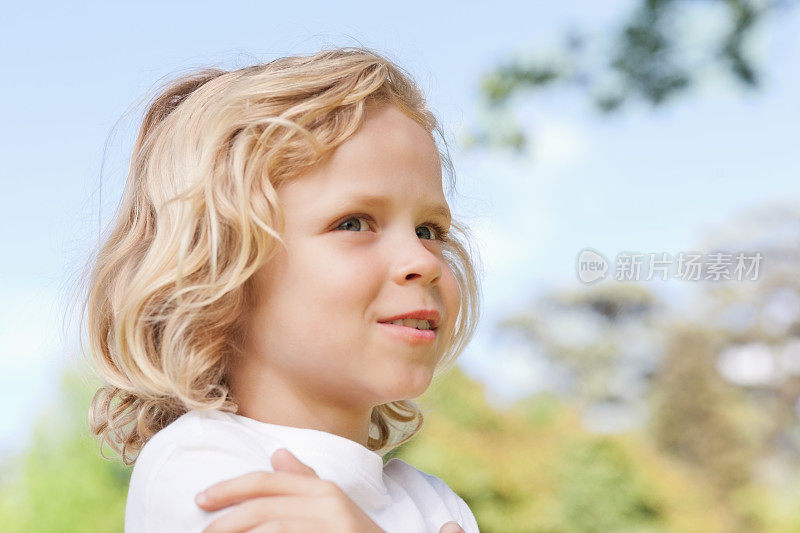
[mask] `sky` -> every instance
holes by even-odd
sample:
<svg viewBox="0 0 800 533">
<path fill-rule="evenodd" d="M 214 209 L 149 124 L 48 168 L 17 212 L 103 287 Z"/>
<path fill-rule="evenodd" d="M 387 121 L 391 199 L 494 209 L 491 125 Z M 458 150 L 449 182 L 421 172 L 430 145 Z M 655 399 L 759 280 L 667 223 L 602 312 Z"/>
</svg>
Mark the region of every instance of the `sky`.
<svg viewBox="0 0 800 533">
<path fill-rule="evenodd" d="M 764 23 L 752 45 L 764 75 L 764 89 L 750 96 L 723 79 L 713 80 L 676 104 L 659 110 L 637 105 L 609 119 L 598 118 L 576 92 L 549 89 L 521 105 L 516 115 L 535 142 L 533 150 L 520 156 L 489 150 L 466 151 L 454 141 L 477 122 L 480 76 L 510 56 L 553 47 L 566 29 L 575 25 L 602 36 L 637 4 L 627 0 L 572 2 L 406 2 L 401 5 L 366 2 L 311 2 L 304 4 L 230 1 L 223 4 L 205 2 L 47 3 L 8 9 L 0 21 L 0 46 L 5 83 L 0 86 L 0 147 L 3 163 L 0 172 L 0 240 L 5 248 L 0 261 L 0 456 L 24 447 L 36 416 L 53 401 L 60 370 L 77 348 L 74 329 L 61 327 L 74 282 L 97 237 L 99 225 L 107 223 L 119 199 L 139 115 L 126 114 L 158 83 L 195 67 L 216 66 L 228 69 L 328 46 L 366 45 L 384 54 L 413 74 L 449 136 L 459 195 L 450 202 L 456 216 L 469 221 L 478 238 L 485 271 L 483 316 L 477 335 L 459 362 L 463 369 L 486 385 L 487 395 L 499 405 L 541 387 L 548 377 L 541 364 L 498 343 L 493 328 L 498 320 L 524 308 L 538 293 L 561 288 L 578 288 L 574 262 L 579 251 L 589 246 L 611 257 L 624 250 L 676 253 L 691 249 L 713 228 L 735 225 L 743 208 L 773 202 L 796 205 L 800 192 L 800 60 L 800 8 Z M 703 14 L 695 14 L 696 27 L 708 32 Z M 659 290 L 680 292 L 675 283 L 663 283 Z"/>
</svg>

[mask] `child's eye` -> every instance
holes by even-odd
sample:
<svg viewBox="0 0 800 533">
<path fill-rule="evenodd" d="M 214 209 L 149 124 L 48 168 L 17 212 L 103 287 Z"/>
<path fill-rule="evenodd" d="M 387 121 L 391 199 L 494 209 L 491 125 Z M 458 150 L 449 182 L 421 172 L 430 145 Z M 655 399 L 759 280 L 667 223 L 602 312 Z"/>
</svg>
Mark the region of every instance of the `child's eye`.
<svg viewBox="0 0 800 533">
<path fill-rule="evenodd" d="M 363 223 L 360 221 L 366 221 L 367 217 L 363 215 L 355 215 L 342 221 L 336 228 L 337 230 L 361 232 L 370 230 L 368 222 Z M 446 238 L 446 232 L 442 226 L 434 222 L 429 222 L 419 227 L 422 228 L 428 227 L 433 229 L 433 236 L 423 237 L 420 231 L 417 231 L 417 235 L 426 240 L 435 240 L 444 241 Z M 431 233 L 430 229 L 426 232 L 422 232 L 427 235 Z"/>
<path fill-rule="evenodd" d="M 426 227 L 433 228 L 435 234 L 436 235 L 426 240 L 435 240 L 444 241 L 446 237 L 446 232 L 442 226 L 434 222 L 430 222 L 425 225 L 419 227 Z M 417 234 L 419 235 L 419 231 Z"/>
<path fill-rule="evenodd" d="M 368 224 L 355 223 L 357 224 L 350 224 L 351 221 L 355 221 L 358 222 L 367 219 L 362 216 L 353 216 L 343 221 L 336 229 L 344 229 L 343 227 L 347 226 L 349 228 L 355 227 L 355 231 L 360 232 L 363 228 L 370 229 Z"/>
</svg>

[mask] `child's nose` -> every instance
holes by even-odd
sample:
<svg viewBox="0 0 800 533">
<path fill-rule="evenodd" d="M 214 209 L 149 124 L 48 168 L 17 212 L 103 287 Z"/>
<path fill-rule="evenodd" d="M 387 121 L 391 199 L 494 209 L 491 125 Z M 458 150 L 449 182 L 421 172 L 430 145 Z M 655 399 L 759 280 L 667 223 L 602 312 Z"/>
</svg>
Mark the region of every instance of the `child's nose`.
<svg viewBox="0 0 800 533">
<path fill-rule="evenodd" d="M 411 281 L 415 281 L 426 284 L 434 284 L 441 278 L 441 258 L 432 249 L 439 244 L 427 244 L 418 237 L 414 236 L 414 239 L 404 239 L 393 246 L 392 255 L 395 260 L 393 276 L 396 283 L 403 284 Z"/>
</svg>

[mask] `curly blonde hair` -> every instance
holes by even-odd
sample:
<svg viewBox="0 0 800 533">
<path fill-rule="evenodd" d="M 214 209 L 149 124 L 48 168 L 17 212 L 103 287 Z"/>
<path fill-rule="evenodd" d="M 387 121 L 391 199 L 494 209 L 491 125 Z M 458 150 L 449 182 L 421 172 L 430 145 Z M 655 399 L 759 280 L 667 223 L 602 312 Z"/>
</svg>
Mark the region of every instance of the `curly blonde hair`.
<svg viewBox="0 0 800 533">
<path fill-rule="evenodd" d="M 205 67 L 163 85 L 149 103 L 132 153 L 125 187 L 116 217 L 85 270 L 87 288 L 81 322 L 86 319 L 90 362 L 102 383 L 94 395 L 89 410 L 90 431 L 117 453 L 127 466 L 134 463 L 142 447 L 157 432 L 191 409 L 237 411 L 225 377 L 228 359 L 241 351 L 244 317 L 252 303 L 251 276 L 277 252 L 285 219 L 276 192 L 282 184 L 304 173 L 358 130 L 369 106 L 393 104 L 431 133 L 438 133 L 446 149 L 438 149 L 452 188 L 455 175 L 441 128 L 411 76 L 384 57 L 364 47 L 326 48 L 312 55 L 287 57 L 231 71 Z M 480 293 L 475 259 L 479 259 L 466 226 L 455 220 L 443 252 L 461 288 L 461 305 L 452 336 L 433 376 L 438 377 L 456 360 L 471 339 L 479 317 Z M 414 402 L 405 399 L 373 407 L 368 448 L 382 453 L 408 440 L 422 428 L 423 414 Z"/>
</svg>

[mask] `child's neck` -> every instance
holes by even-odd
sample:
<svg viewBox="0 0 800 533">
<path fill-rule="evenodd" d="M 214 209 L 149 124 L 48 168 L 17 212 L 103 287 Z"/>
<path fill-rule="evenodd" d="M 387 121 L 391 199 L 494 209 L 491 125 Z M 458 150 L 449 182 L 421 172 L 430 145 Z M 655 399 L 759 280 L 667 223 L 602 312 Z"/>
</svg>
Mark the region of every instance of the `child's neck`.
<svg viewBox="0 0 800 533">
<path fill-rule="evenodd" d="M 247 364 L 241 364 L 227 378 L 233 397 L 238 405 L 237 414 L 263 422 L 281 425 L 314 429 L 345 437 L 366 447 L 368 442 L 372 406 L 366 405 L 360 408 L 351 406 L 342 406 L 316 391 L 306 391 L 285 380 L 279 373 L 267 368 L 246 368 Z"/>
</svg>

